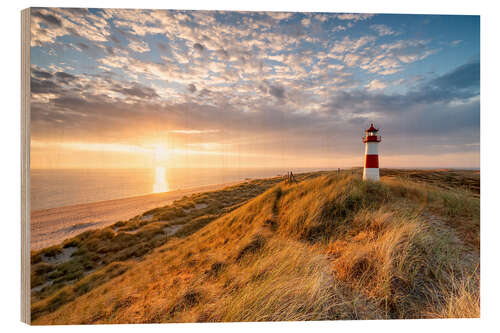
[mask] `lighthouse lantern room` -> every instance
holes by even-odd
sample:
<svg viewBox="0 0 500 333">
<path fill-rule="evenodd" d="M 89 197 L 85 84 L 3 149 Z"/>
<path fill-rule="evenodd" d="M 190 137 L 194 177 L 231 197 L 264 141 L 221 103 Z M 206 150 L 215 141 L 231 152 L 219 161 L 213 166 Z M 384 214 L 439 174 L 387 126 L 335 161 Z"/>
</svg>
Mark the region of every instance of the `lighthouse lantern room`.
<svg viewBox="0 0 500 333">
<path fill-rule="evenodd" d="M 378 145 L 381 141 L 381 137 L 378 135 L 379 129 L 376 129 L 372 123 L 369 128 L 365 130 L 365 135 L 362 139 L 365 144 L 365 159 L 363 175 L 363 180 L 370 180 L 379 181 L 380 178 L 379 173 Z"/>
</svg>

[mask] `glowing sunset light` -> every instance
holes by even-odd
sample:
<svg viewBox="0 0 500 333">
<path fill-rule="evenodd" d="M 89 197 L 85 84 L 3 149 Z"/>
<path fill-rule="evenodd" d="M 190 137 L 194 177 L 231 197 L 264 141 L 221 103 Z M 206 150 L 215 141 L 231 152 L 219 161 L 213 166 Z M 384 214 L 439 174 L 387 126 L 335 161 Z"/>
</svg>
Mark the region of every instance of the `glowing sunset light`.
<svg viewBox="0 0 500 333">
<path fill-rule="evenodd" d="M 157 166 L 155 169 L 155 181 L 153 187 L 153 193 L 156 193 L 165 192 L 169 190 L 167 181 L 166 180 L 166 171 L 165 167 L 161 166 Z"/>
<path fill-rule="evenodd" d="M 137 168 L 228 167 L 349 167 L 362 165 L 361 153 L 360 130 L 374 121 L 383 129 L 387 144 L 383 148 L 383 167 L 479 167 L 480 111 L 480 61 L 479 16 L 306 13 L 234 12 L 89 9 L 77 18 L 71 9 L 33 8 L 31 38 L 31 167 L 42 169 L 87 168 Z M 54 49 L 68 48 L 54 56 Z M 213 22 L 203 26 L 198 22 Z M 61 22 L 56 28 L 50 24 Z"/>
<path fill-rule="evenodd" d="M 161 144 L 160 145 L 156 145 L 155 152 L 155 160 L 158 162 L 164 162 L 168 159 L 169 153 L 169 151 L 166 146 L 165 146 Z"/>
</svg>

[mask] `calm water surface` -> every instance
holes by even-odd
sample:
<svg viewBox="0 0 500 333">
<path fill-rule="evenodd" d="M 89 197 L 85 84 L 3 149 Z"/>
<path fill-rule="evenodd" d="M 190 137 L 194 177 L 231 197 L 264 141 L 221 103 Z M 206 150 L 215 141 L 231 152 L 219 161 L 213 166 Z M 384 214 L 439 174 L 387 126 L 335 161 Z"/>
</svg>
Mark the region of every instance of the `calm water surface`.
<svg viewBox="0 0 500 333">
<path fill-rule="evenodd" d="M 287 169 L 249 169 L 245 168 L 229 169 L 172 169 L 161 167 L 153 169 L 128 169 L 112 170 L 108 169 L 96 170 L 31 170 L 31 202 L 32 210 L 37 210 L 84 203 L 115 199 L 200 186 L 225 183 L 252 178 L 269 177 L 287 173 Z M 319 170 L 320 169 L 293 169 L 294 173 Z"/>
</svg>

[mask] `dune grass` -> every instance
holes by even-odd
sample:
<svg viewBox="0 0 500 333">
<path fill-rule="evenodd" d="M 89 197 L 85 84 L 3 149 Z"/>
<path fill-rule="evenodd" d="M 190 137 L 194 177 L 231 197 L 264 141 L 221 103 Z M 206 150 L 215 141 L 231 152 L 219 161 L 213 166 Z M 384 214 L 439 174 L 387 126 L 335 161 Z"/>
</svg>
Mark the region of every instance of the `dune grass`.
<svg viewBox="0 0 500 333">
<path fill-rule="evenodd" d="M 135 261 L 140 260 L 154 249 L 164 244 L 173 237 L 186 237 L 221 216 L 237 208 L 243 203 L 256 196 L 275 184 L 281 181 L 280 177 L 265 179 L 255 180 L 228 187 L 221 190 L 194 194 L 176 201 L 172 204 L 147 211 L 127 221 L 119 221 L 108 227 L 101 229 L 87 231 L 69 239 L 58 245 L 32 252 L 31 257 L 32 270 L 31 277 L 33 318 L 35 319 L 50 299 L 57 297 L 60 290 L 84 278 L 109 265 L 124 262 L 131 260 Z M 76 249 L 67 260 L 62 261 L 56 260 L 67 248 Z M 299 179 L 304 179 L 317 175 L 308 173 L 300 175 Z M 178 226 L 173 234 L 169 234 L 169 227 Z M 65 301 L 60 301 L 55 304 L 62 305 Z M 100 278 L 96 281 L 107 281 Z M 94 282 L 93 287 L 99 284 Z M 68 300 L 73 298 L 63 298 Z"/>
<path fill-rule="evenodd" d="M 117 229 L 133 226 L 145 243 L 151 243 L 147 252 L 138 257 L 120 259 L 114 251 L 105 252 L 104 258 L 116 258 L 91 274 L 66 285 L 34 304 L 32 313 L 35 324 L 245 321 L 474 317 L 479 317 L 479 199 L 471 191 L 461 188 L 447 189 L 398 177 L 385 178 L 379 183 L 362 181 L 359 175 L 324 173 L 298 176 L 298 183 L 287 184 L 278 180 L 252 189 L 239 188 L 235 193 L 204 194 L 187 198 L 171 207 L 147 211 L 143 216 L 110 228 L 115 233 L 109 240 L 102 234 L 99 244 L 123 250 L 120 245 L 114 245 Z M 171 223 L 182 223 L 182 228 L 167 241 L 155 243 L 155 232 L 146 230 L 149 225 L 153 230 L 168 213 Z M 108 265 L 119 265 L 120 274 L 105 273 Z M 41 259 L 38 275 L 51 274 Z M 194 209 L 201 204 L 206 204 L 204 213 Z M 78 245 L 79 252 L 83 247 L 74 239 L 71 246 Z M 91 278 L 98 273 L 108 278 Z M 179 208 L 189 216 L 180 216 Z"/>
</svg>

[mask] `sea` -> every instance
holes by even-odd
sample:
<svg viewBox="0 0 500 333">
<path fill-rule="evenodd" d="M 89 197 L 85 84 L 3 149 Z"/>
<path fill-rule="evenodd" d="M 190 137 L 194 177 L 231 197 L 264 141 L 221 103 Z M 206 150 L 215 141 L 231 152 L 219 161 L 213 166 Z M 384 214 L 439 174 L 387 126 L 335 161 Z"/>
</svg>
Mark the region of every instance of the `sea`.
<svg viewBox="0 0 500 333">
<path fill-rule="evenodd" d="M 116 199 L 197 187 L 207 185 L 220 184 L 251 179 L 270 177 L 286 174 L 289 170 L 296 173 L 334 169 L 332 168 L 305 168 L 297 169 L 255 168 L 173 168 L 158 167 L 151 169 L 37 169 L 31 170 L 31 211 L 87 203 Z"/>
</svg>

